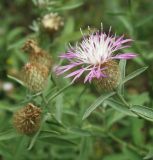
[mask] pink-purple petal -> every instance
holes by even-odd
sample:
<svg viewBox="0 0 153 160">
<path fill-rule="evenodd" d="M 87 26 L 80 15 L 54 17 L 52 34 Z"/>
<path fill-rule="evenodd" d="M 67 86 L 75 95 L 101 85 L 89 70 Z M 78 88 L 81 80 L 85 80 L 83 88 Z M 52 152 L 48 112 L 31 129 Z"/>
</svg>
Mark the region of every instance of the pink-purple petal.
<svg viewBox="0 0 153 160">
<path fill-rule="evenodd" d="M 80 72 L 80 73 L 77 74 L 72 81 L 72 83 L 77 79 L 84 73 L 84 69 L 83 68 Z"/>
<path fill-rule="evenodd" d="M 93 70 L 91 70 L 87 75 L 84 80 L 84 82 L 85 84 L 88 80 L 90 83 L 93 77 Z"/>
<path fill-rule="evenodd" d="M 131 59 L 136 57 L 137 55 L 134 53 L 127 53 L 123 54 L 119 54 L 111 58 L 114 59 Z"/>
<path fill-rule="evenodd" d="M 76 54 L 72 53 L 73 52 L 68 52 L 68 53 L 60 55 L 59 57 L 65 59 L 72 59 L 77 57 Z"/>
<path fill-rule="evenodd" d="M 77 75 L 80 75 L 80 73 L 83 73 L 84 69 L 81 68 L 81 69 L 75 71 L 71 73 L 64 77 L 67 78 Z"/>
<path fill-rule="evenodd" d="M 61 59 L 65 59 L 67 60 L 69 64 L 64 66 L 58 67 L 56 73 L 59 75 L 64 73 L 72 69 L 74 70 L 65 77 L 66 78 L 73 77 L 72 83 L 84 73 L 86 73 L 85 80 L 84 78 L 84 83 L 89 82 L 90 82 L 95 78 L 97 79 L 109 77 L 108 76 L 104 74 L 103 70 L 107 69 L 105 68 L 101 68 L 100 64 L 108 60 L 115 59 L 131 59 L 136 57 L 137 55 L 134 53 L 128 53 L 113 55 L 114 52 L 124 48 L 126 48 L 130 47 L 129 42 L 133 41 L 132 39 L 128 39 L 124 38 L 124 35 L 120 36 L 121 37 L 116 37 L 116 35 L 110 35 L 110 29 L 108 35 L 104 32 L 100 32 L 92 33 L 87 37 L 84 36 L 82 42 L 74 47 L 69 46 L 71 47 L 70 48 L 67 52 L 67 53 L 61 55 L 60 57 Z M 103 45 L 106 47 L 106 52 L 107 56 L 99 55 L 100 56 L 95 55 L 97 54 L 96 46 L 97 48 L 99 43 L 101 45 L 102 53 L 103 53 Z M 92 57 L 89 56 L 91 52 L 91 56 L 96 56 L 99 58 L 95 59 L 97 60 L 92 62 Z M 103 42 L 103 44 L 102 44 L 99 42 Z"/>
</svg>

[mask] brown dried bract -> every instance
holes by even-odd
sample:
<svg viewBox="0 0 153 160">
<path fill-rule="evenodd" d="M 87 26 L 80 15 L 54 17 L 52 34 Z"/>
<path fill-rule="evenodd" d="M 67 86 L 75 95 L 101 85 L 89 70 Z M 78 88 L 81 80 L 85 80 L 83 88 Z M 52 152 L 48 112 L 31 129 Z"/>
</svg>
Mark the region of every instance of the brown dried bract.
<svg viewBox="0 0 153 160">
<path fill-rule="evenodd" d="M 49 75 L 49 71 L 47 67 L 44 66 L 39 64 L 40 63 L 28 63 L 23 67 L 21 75 L 21 78 L 25 85 L 28 89 L 34 92 L 37 92 L 42 91 L 47 84 L 47 80 Z"/>
<path fill-rule="evenodd" d="M 38 63 L 45 66 L 49 69 L 51 69 L 52 63 L 52 59 L 51 57 L 47 52 L 40 48 L 35 40 L 30 39 L 28 40 L 27 40 L 22 49 L 26 52 L 30 54 L 30 59 L 29 57 L 30 62 L 34 63 Z"/>
<path fill-rule="evenodd" d="M 23 108 L 22 108 L 15 113 L 14 112 L 13 121 L 14 127 L 16 128 L 18 132 L 24 134 L 29 135 L 34 133 L 39 129 L 41 120 L 41 111 L 42 113 L 41 109 L 36 106 L 32 105 L 34 104 L 29 103 L 28 105 Z"/>
</svg>

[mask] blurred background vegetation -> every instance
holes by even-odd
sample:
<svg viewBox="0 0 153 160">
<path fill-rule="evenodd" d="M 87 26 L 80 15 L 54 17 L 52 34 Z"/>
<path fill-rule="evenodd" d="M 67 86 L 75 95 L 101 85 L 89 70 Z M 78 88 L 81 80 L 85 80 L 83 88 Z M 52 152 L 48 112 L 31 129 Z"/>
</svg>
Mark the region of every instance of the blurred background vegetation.
<svg viewBox="0 0 153 160">
<path fill-rule="evenodd" d="M 152 98 L 153 94 L 153 46 L 152 48 L 153 40 L 152 32 L 153 26 L 153 0 L 57 0 L 16 0 L 12 1 L 8 0 L 1 0 L 0 5 L 0 85 L 0 160 L 47 160 L 51 159 L 56 160 L 132 160 L 152 159 L 153 155 L 153 132 L 152 123 L 138 118 L 128 116 L 109 107 L 102 106 L 92 113 L 89 118 L 83 121 L 82 117 L 85 111 L 93 102 L 98 97 L 93 87 L 87 86 L 78 81 L 74 86 L 69 88 L 63 93 L 56 97 L 51 103 L 49 108 L 51 115 L 51 120 L 45 123 L 42 130 L 37 138 L 24 136 L 17 133 L 12 126 L 12 113 L 18 108 L 24 105 L 22 102 L 25 98 L 26 94 L 26 89 L 18 83 L 11 79 L 6 75 L 18 76 L 22 67 L 28 60 L 28 56 L 21 49 L 25 41 L 30 38 L 34 38 L 38 40 L 40 46 L 51 54 L 54 59 L 54 65 L 59 64 L 58 56 L 62 53 L 66 51 L 68 43 L 72 44 L 81 39 L 80 27 L 86 32 L 88 26 L 99 29 L 102 21 L 105 32 L 108 32 L 110 26 L 112 26 L 112 32 L 118 35 L 124 34 L 127 37 L 133 38 L 134 42 L 131 48 L 126 50 L 139 54 L 137 58 L 127 63 L 126 70 L 127 74 L 143 66 L 148 66 L 148 69 L 140 76 L 127 83 L 125 87 L 126 89 L 125 98 L 131 103 L 147 106 L 153 108 L 153 102 Z M 52 12 L 56 12 L 63 18 L 64 26 L 54 34 L 50 34 L 41 29 L 40 22 L 43 16 Z M 56 80 L 59 90 L 71 81 L 61 78 Z M 50 82 L 46 92 L 54 85 Z M 40 98 L 35 98 L 35 104 L 39 103 Z"/>
</svg>

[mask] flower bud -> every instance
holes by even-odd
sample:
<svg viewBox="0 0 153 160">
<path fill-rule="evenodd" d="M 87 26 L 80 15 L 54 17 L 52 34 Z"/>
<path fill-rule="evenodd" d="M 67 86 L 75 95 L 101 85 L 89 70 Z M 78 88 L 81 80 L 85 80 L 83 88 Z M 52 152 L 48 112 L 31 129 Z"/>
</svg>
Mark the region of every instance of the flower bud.
<svg viewBox="0 0 153 160">
<path fill-rule="evenodd" d="M 16 112 L 14 113 L 13 118 L 13 122 L 14 126 L 18 132 L 24 134 L 29 135 L 34 133 L 39 129 L 41 120 L 41 109 L 37 107 L 30 103 L 28 105 L 22 108 Z"/>
<path fill-rule="evenodd" d="M 64 25 L 64 23 L 62 19 L 58 14 L 59 13 L 52 13 L 45 15 L 42 20 L 42 25 L 45 30 L 51 33 L 60 30 L 58 29 Z"/>
<path fill-rule="evenodd" d="M 120 71 L 119 66 L 117 62 L 113 60 L 110 60 L 108 61 L 103 64 L 102 63 L 102 67 L 106 67 L 106 69 L 101 72 L 107 77 L 103 77 L 99 79 L 94 78 L 93 81 L 94 86 L 96 87 L 97 91 L 101 93 L 103 91 L 111 91 L 117 87 L 119 83 L 120 75 Z"/>
<path fill-rule="evenodd" d="M 47 83 L 47 79 L 49 75 L 49 71 L 47 67 L 44 66 L 37 63 L 27 63 L 23 68 L 21 76 L 22 76 L 21 78 L 25 85 L 30 91 L 35 92 L 39 92 L 43 90 Z"/>
</svg>

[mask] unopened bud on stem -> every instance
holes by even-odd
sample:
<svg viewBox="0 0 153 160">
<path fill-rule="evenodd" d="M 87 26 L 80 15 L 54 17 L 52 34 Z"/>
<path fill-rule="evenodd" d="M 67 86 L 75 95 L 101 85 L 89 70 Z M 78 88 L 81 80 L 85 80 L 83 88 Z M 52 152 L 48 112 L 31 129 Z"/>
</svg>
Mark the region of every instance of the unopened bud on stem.
<svg viewBox="0 0 153 160">
<path fill-rule="evenodd" d="M 104 63 L 103 65 L 102 63 L 102 67 L 106 67 L 106 69 L 101 72 L 105 75 L 107 76 L 105 77 L 103 77 L 99 79 L 95 78 L 93 79 L 93 83 L 97 90 L 97 91 L 101 93 L 101 92 L 106 91 L 111 91 L 116 88 L 119 83 L 120 77 L 120 71 L 119 66 L 117 62 L 113 60 L 109 60 L 109 61 Z"/>
</svg>

